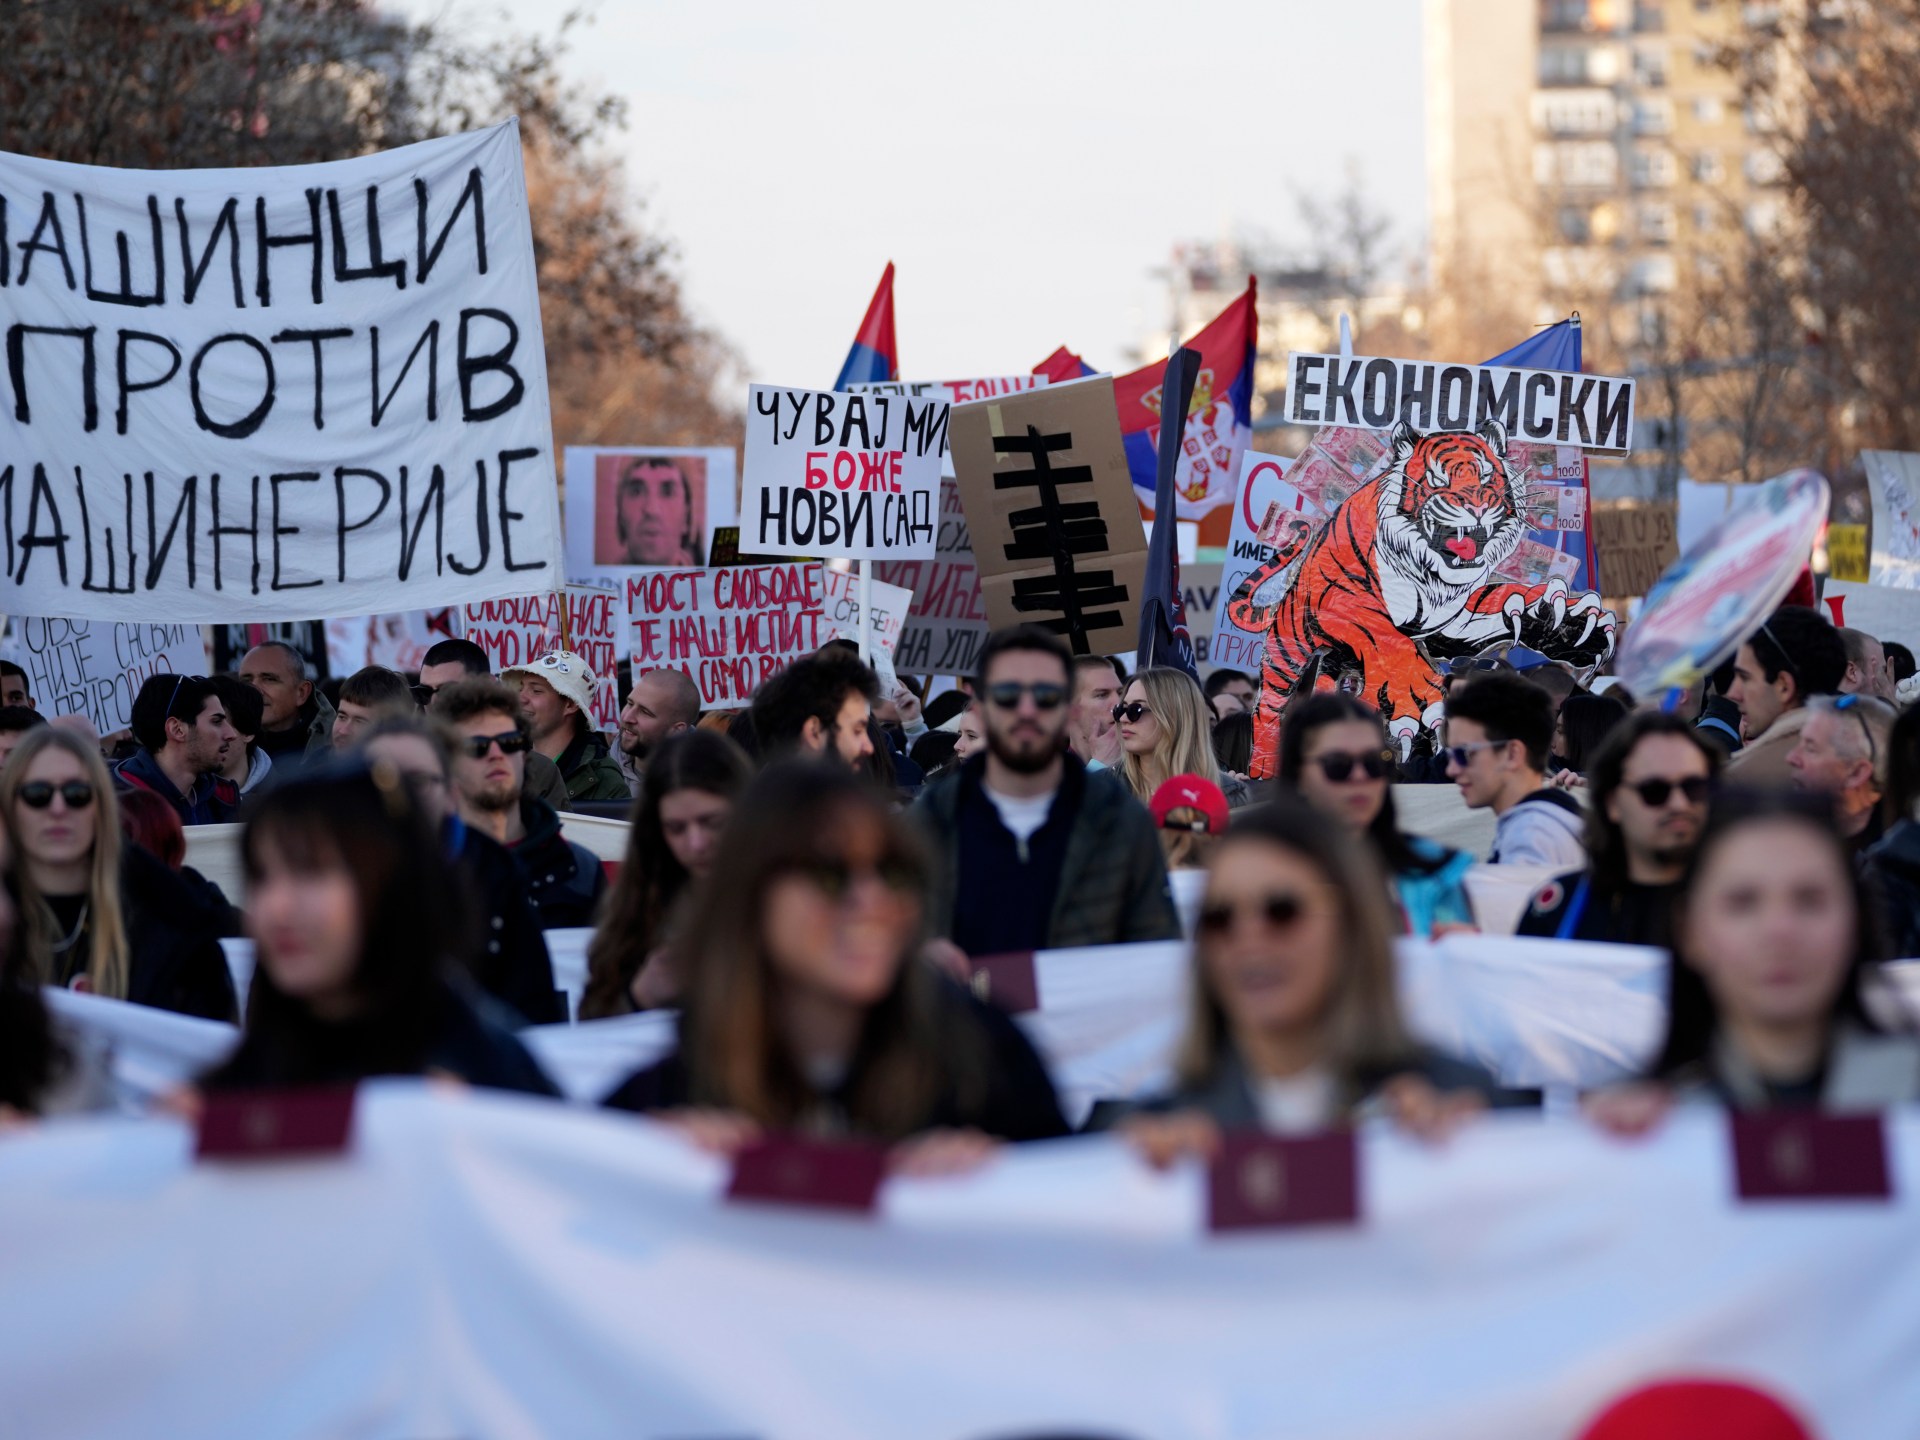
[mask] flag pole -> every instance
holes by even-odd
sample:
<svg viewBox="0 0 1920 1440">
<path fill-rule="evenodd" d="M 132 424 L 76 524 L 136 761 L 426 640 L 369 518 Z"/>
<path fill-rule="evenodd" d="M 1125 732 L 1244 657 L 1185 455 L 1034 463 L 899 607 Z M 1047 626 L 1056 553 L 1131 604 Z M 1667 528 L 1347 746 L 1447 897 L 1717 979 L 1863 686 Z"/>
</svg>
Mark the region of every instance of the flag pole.
<svg viewBox="0 0 1920 1440">
<path fill-rule="evenodd" d="M 863 558 L 858 561 L 858 594 L 859 616 L 858 641 L 860 656 L 864 664 L 872 665 L 871 612 L 871 581 L 870 560 Z"/>
</svg>

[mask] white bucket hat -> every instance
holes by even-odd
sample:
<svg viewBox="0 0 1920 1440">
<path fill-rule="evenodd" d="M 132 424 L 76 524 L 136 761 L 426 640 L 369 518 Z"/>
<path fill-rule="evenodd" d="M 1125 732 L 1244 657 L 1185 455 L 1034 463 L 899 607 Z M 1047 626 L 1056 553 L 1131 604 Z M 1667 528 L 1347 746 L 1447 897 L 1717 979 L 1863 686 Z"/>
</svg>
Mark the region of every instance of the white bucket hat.
<svg viewBox="0 0 1920 1440">
<path fill-rule="evenodd" d="M 501 679 L 518 675 L 541 678 L 559 694 L 576 705 L 583 714 L 590 714 L 597 680 L 581 656 L 568 650 L 551 650 L 528 664 L 502 669 Z"/>
</svg>

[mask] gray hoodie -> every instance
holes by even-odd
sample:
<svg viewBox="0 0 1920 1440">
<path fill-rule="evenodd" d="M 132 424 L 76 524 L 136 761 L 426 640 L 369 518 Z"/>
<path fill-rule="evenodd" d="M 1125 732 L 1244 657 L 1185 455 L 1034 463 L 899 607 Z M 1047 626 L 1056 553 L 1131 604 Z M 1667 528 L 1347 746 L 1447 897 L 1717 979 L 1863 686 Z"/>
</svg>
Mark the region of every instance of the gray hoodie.
<svg viewBox="0 0 1920 1440">
<path fill-rule="evenodd" d="M 1557 871 L 1586 868 L 1588 858 L 1584 842 L 1585 816 L 1582 804 L 1565 791 L 1543 787 L 1525 797 L 1497 818 L 1494 844 L 1488 863 L 1549 866 Z"/>
</svg>

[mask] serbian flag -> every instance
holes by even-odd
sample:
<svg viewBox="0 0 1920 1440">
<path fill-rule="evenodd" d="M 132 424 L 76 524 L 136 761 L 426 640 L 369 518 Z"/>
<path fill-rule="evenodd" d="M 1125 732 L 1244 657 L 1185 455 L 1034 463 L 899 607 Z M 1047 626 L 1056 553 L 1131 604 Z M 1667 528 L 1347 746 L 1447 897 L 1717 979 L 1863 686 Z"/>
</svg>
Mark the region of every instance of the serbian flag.
<svg viewBox="0 0 1920 1440">
<path fill-rule="evenodd" d="M 896 381 L 900 374 L 895 336 L 893 289 L 894 265 L 888 262 L 841 371 L 834 385 L 834 390 L 843 390 L 850 384 Z"/>
<path fill-rule="evenodd" d="M 1081 357 L 1063 345 L 1035 367 L 1032 373 L 1046 376 L 1050 384 L 1062 384 L 1099 373 Z"/>
<path fill-rule="evenodd" d="M 1578 318 L 1571 318 L 1544 328 L 1517 345 L 1483 362 L 1487 366 L 1579 372 L 1583 369 L 1582 332 Z M 1596 559 L 1592 542 L 1591 499 L 1589 490 L 1586 525 L 1579 531 L 1529 531 L 1529 538 L 1575 556 L 1578 564 L 1568 586 L 1575 591 L 1598 588 Z M 1583 464 L 1581 485 L 1588 489 L 1588 481 Z"/>
</svg>

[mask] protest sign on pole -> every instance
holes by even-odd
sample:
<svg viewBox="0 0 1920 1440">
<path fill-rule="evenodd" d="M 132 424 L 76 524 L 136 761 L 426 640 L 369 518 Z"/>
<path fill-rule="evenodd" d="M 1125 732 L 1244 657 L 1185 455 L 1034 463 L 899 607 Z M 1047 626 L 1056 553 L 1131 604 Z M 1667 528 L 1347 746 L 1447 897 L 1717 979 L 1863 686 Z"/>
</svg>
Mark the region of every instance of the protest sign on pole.
<svg viewBox="0 0 1920 1440">
<path fill-rule="evenodd" d="M 336 162 L 280 168 L 127 172 L 0 154 L 0 213 L 12 218 L 1 269 L 12 433 L 0 461 L 1 609 L 40 615 L 198 623 L 366 614 L 547 589 L 559 580 L 560 540 L 543 340 L 517 123 Z"/>
<path fill-rule="evenodd" d="M 816 562 L 727 568 L 659 569 L 629 571 L 624 588 L 633 679 L 659 669 L 679 669 L 695 682 L 706 708 L 738 708 L 747 705 L 757 687 L 796 658 L 814 652 L 827 638 L 823 609 L 822 567 Z"/>
<path fill-rule="evenodd" d="M 204 633 L 198 625 L 150 624 L 14 616 L 8 654 L 26 673 L 28 690 L 41 714 L 51 717 L 69 714 L 85 715 L 103 736 L 128 728 L 134 700 L 144 682 L 154 674 L 200 674 L 208 667 Z"/>
<path fill-rule="evenodd" d="M 564 613 L 560 596 L 549 594 L 467 604 L 463 614 L 465 637 L 487 652 L 496 674 L 510 667 L 527 665 L 552 649 L 566 648 L 581 656 L 597 680 L 589 720 L 593 729 L 605 732 L 617 727 L 619 707 L 615 674 L 618 652 L 626 628 L 623 596 L 613 591 L 569 586 L 564 590 Z"/>
<path fill-rule="evenodd" d="M 1468 365 L 1431 361 L 1294 352 L 1288 355 L 1288 421 L 1293 424 L 1387 431 L 1401 423 L 1418 432 L 1471 432 L 1490 420 L 1499 422 L 1511 441 L 1570 446 L 1605 452 L 1625 452 L 1631 448 L 1635 388 L 1633 379 L 1568 371 Z"/>
<path fill-rule="evenodd" d="M 715 528 L 736 523 L 736 464 L 732 448 L 567 446 L 564 453 L 566 569 L 571 580 L 604 579 L 616 586 L 626 571 L 634 567 L 692 567 L 711 563 L 711 539 Z"/>
<path fill-rule="evenodd" d="M 1920 454 L 1906 452 L 1864 451 L 1861 457 L 1869 487 L 1871 506 L 1871 558 L 1867 580 L 1876 585 L 1920 590 Z"/>
<path fill-rule="evenodd" d="M 1647 595 L 1662 574 L 1678 557 L 1676 507 L 1673 502 L 1614 502 L 1594 507 L 1592 517 L 1595 550 L 1600 575 L 1609 597 L 1618 600 Z"/>
<path fill-rule="evenodd" d="M 974 674 L 976 652 L 989 630 L 970 531 L 955 479 L 942 479 L 936 548 L 933 560 L 875 563 L 875 579 L 912 592 L 915 604 L 906 621 L 895 657 L 900 668 L 911 673 L 958 675 Z"/>
<path fill-rule="evenodd" d="M 1292 583 L 1307 541 L 1326 519 L 1324 513 L 1284 478 L 1289 461 L 1249 449 L 1243 457 L 1225 562 L 1222 567 L 1208 659 L 1214 666 L 1240 670 L 1258 679 L 1265 645 L 1264 631 L 1242 627 L 1234 617 L 1255 618 L 1261 608 L 1274 605 Z M 1264 583 L 1236 601 L 1236 593 L 1251 574 L 1264 569 L 1271 573 Z M 1289 563 L 1274 564 L 1283 550 L 1290 558 Z"/>
<path fill-rule="evenodd" d="M 1124 652 L 1137 623 L 1148 548 L 1114 408 L 1112 377 L 1101 376 L 1018 395 L 954 407 L 952 423 L 957 486 L 975 544 L 975 558 L 990 623 L 995 627 L 1033 621 L 1062 635 L 1076 654 Z"/>
<path fill-rule="evenodd" d="M 822 643 L 837 639 L 857 640 L 859 628 L 859 578 L 853 571 L 823 566 L 823 620 Z M 869 609 L 871 641 L 875 652 L 896 657 L 899 643 L 914 597 L 911 591 L 876 579 L 870 583 Z"/>
<path fill-rule="evenodd" d="M 865 395 L 751 385 L 746 428 L 740 547 L 752 554 L 907 560 L 933 558 L 941 459 L 947 447 L 948 403 L 941 399 L 883 394 Z"/>
</svg>

